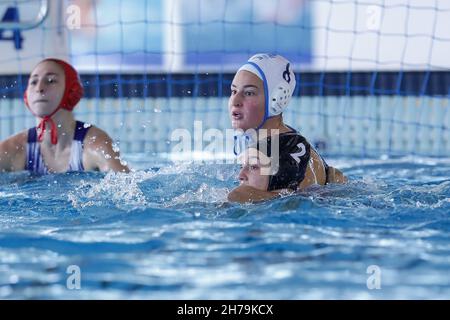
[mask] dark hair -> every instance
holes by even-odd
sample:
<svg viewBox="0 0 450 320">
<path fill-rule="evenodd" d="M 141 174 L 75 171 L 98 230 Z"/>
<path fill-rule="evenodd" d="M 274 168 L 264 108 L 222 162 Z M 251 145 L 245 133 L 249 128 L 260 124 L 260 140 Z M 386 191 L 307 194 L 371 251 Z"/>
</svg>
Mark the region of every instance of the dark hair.
<svg viewBox="0 0 450 320">
<path fill-rule="evenodd" d="M 274 173 L 269 176 L 268 192 L 269 191 L 288 188 L 289 189 L 296 190 L 300 182 L 304 179 L 308 162 L 310 159 L 310 153 L 311 147 L 304 137 L 296 132 L 290 132 L 275 136 L 271 136 L 265 139 L 258 141 L 253 147 L 267 156 L 267 157 L 272 158 L 272 144 L 276 142 L 272 141 L 277 138 L 279 147 L 278 154 L 278 161 L 271 161 L 271 169 Z M 273 168 L 273 164 L 278 164 L 278 168 Z"/>
</svg>

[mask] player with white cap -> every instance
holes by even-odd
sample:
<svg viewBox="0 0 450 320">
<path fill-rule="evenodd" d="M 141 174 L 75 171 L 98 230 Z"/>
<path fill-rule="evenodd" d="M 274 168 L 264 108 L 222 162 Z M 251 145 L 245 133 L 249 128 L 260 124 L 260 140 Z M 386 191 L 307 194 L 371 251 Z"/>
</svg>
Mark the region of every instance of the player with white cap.
<svg viewBox="0 0 450 320">
<path fill-rule="evenodd" d="M 284 124 L 282 115 L 288 106 L 296 86 L 296 78 L 289 61 L 280 55 L 270 54 L 256 54 L 249 59 L 237 72 L 231 84 L 231 95 L 229 101 L 229 112 L 233 128 L 241 133 L 235 137 L 235 154 L 241 154 L 243 166 L 239 176 L 241 184 L 231 192 L 227 198 L 231 201 L 244 202 L 260 200 L 274 197 L 284 190 L 301 190 L 313 184 L 341 183 L 347 180 L 340 171 L 327 165 L 325 161 L 302 135 L 288 125 Z M 270 170 L 264 173 L 261 157 L 266 159 L 270 158 Z M 249 158 L 249 150 L 256 151 L 257 156 L 253 162 Z M 267 151 L 267 145 L 277 146 L 278 150 Z M 238 148 L 244 139 L 244 147 Z"/>
</svg>

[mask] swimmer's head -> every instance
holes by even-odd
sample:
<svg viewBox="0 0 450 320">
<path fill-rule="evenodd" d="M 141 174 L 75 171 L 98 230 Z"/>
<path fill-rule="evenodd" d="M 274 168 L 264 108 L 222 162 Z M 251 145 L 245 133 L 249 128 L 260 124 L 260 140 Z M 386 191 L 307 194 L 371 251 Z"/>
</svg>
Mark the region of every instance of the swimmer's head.
<svg viewBox="0 0 450 320">
<path fill-rule="evenodd" d="M 258 127 L 265 115 L 264 105 L 265 101 L 264 86 L 262 80 L 252 73 L 247 71 L 241 71 L 236 74 L 231 85 L 231 95 L 229 101 L 229 112 L 233 129 L 239 129 L 246 130 Z"/>
<path fill-rule="evenodd" d="M 71 111 L 79 102 L 83 95 L 83 88 L 78 74 L 74 68 L 69 64 L 59 59 L 45 59 L 38 64 L 32 72 L 24 96 L 25 103 L 34 115 L 41 117 L 50 116 L 60 109 L 65 109 Z"/>
<path fill-rule="evenodd" d="M 259 129 L 263 126 L 267 119 L 280 115 L 285 110 L 289 103 L 295 89 L 296 81 L 290 62 L 283 57 L 278 55 L 268 54 L 256 54 L 249 59 L 237 72 L 232 84 L 232 91 L 229 103 L 229 109 L 232 122 L 233 128 L 245 130 L 252 129 Z M 256 92 L 248 92 L 247 88 L 254 88 Z"/>
<path fill-rule="evenodd" d="M 238 176 L 241 185 L 247 185 L 259 190 L 268 190 L 269 180 L 269 176 L 267 173 L 270 168 L 271 163 L 269 158 L 265 154 L 261 152 L 255 147 L 249 147 L 239 158 L 241 165 L 241 169 Z"/>
<path fill-rule="evenodd" d="M 257 189 L 269 191 L 285 189 L 296 190 L 300 182 L 304 179 L 308 162 L 310 157 L 310 146 L 303 136 L 294 133 L 290 133 L 279 136 L 271 136 L 258 142 L 249 148 L 240 156 L 242 167 L 239 176 L 241 183 L 251 186 Z"/>
</svg>

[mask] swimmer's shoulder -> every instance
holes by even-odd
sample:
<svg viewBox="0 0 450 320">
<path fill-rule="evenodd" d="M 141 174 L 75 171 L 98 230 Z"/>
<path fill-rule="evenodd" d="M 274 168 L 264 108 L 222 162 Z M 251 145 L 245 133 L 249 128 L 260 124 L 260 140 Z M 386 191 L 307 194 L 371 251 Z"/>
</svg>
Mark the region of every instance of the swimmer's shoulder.
<svg viewBox="0 0 450 320">
<path fill-rule="evenodd" d="M 126 164 L 122 163 L 120 157 L 120 153 L 117 149 L 113 147 L 113 140 L 105 131 L 95 126 L 91 126 L 88 131 L 84 140 L 84 144 L 83 163 L 86 170 L 112 171 L 119 172 L 128 172 L 130 171 Z"/>
<path fill-rule="evenodd" d="M 26 146 L 28 139 L 28 129 L 26 130 L 24 130 L 16 134 L 11 136 L 3 141 L 0 142 L 0 144 L 2 144 L 8 146 L 17 146 L 26 147 Z"/>
<path fill-rule="evenodd" d="M 88 130 L 84 139 L 84 142 L 85 148 L 92 149 L 96 149 L 100 147 L 104 147 L 106 145 L 112 144 L 112 140 L 110 136 L 103 130 L 93 125 L 91 125 Z"/>
<path fill-rule="evenodd" d="M 0 171 L 19 171 L 25 169 L 26 155 L 26 146 L 28 139 L 28 130 L 25 130 L 10 137 L 5 140 L 0 142 Z"/>
<path fill-rule="evenodd" d="M 304 179 L 299 183 L 299 189 L 301 190 L 315 184 L 320 185 L 325 185 L 326 181 L 326 173 L 324 164 L 321 158 L 317 152 L 312 148 L 311 148 L 309 161 L 306 168 L 305 175 Z"/>
<path fill-rule="evenodd" d="M 88 130 L 84 139 L 83 143 L 84 147 L 83 158 L 83 162 L 86 169 L 93 170 L 99 170 L 98 163 L 100 160 L 103 161 L 104 155 L 110 149 L 112 144 L 112 140 L 107 133 L 103 130 L 93 125 L 91 125 Z"/>
<path fill-rule="evenodd" d="M 301 190 L 310 186 L 314 184 L 324 185 L 330 183 L 335 183 L 342 184 L 348 182 L 348 178 L 338 169 L 328 165 L 324 161 L 324 160 L 314 148 L 311 148 L 311 153 L 309 163 L 303 180 L 299 185 L 299 189 Z"/>
</svg>

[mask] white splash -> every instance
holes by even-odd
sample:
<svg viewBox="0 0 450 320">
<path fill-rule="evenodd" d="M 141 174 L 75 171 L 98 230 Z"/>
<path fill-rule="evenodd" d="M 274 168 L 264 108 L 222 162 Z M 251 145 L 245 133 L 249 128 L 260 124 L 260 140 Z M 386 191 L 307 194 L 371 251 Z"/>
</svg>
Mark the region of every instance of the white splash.
<svg viewBox="0 0 450 320">
<path fill-rule="evenodd" d="M 145 180 L 153 177 L 156 173 L 139 171 L 128 174 L 120 173 L 108 173 L 104 178 L 99 181 L 88 181 L 82 180 L 77 188 L 73 191 L 68 193 L 68 199 L 75 208 L 84 208 L 92 206 L 103 206 L 107 203 L 112 203 L 120 209 L 130 210 L 137 208 L 143 208 L 148 206 L 146 198 L 138 184 Z"/>
</svg>

